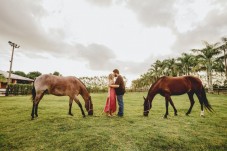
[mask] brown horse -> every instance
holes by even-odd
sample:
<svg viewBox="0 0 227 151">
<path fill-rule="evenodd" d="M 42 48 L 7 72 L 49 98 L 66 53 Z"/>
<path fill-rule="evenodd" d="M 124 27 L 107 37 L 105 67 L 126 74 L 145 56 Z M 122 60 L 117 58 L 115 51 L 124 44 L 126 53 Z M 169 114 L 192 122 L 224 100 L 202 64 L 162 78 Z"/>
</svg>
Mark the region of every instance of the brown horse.
<svg viewBox="0 0 227 151">
<path fill-rule="evenodd" d="M 86 87 L 80 80 L 75 77 L 71 76 L 65 77 L 58 76 L 45 74 L 40 76 L 35 79 L 34 84 L 32 91 L 32 96 L 33 104 L 32 111 L 31 115 L 33 120 L 34 118 L 34 113 L 38 118 L 38 106 L 40 101 L 46 92 L 58 96 L 69 96 L 69 110 L 68 115 L 73 115 L 71 111 L 73 100 L 77 103 L 81 110 L 83 117 L 85 117 L 85 114 L 81 104 L 77 96 L 80 94 L 84 100 L 85 102 L 85 107 L 88 113 L 88 115 L 93 115 L 93 106 L 90 95 L 86 88 Z"/>
<path fill-rule="evenodd" d="M 200 79 L 192 76 L 171 77 L 164 76 L 159 79 L 153 84 L 149 90 L 146 98 L 144 98 L 144 116 L 148 116 L 150 110 L 152 106 L 152 101 L 157 93 L 165 97 L 166 105 L 166 112 L 163 118 L 167 118 L 168 112 L 168 107 L 169 103 L 170 103 L 174 110 L 175 116 L 177 115 L 177 111 L 171 98 L 172 95 L 181 95 L 185 93 L 187 93 L 190 100 L 190 107 L 186 114 L 186 116 L 190 114 L 195 101 L 194 102 L 193 95 L 196 94 L 199 100 L 201 107 L 201 116 L 205 115 L 204 114 L 203 106 L 204 104 L 205 108 L 212 112 L 213 110 L 206 97 L 206 94 L 204 88 Z"/>
</svg>

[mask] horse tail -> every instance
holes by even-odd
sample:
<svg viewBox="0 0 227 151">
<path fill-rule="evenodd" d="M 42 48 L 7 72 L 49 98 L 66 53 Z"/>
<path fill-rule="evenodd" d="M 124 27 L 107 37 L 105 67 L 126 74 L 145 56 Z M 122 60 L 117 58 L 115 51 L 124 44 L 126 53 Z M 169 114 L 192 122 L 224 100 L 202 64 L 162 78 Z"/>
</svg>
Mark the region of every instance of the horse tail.
<svg viewBox="0 0 227 151">
<path fill-rule="evenodd" d="M 206 109 L 207 109 L 211 112 L 213 112 L 214 111 L 210 104 L 209 103 L 207 99 L 206 94 L 204 87 L 202 87 L 202 93 L 201 91 L 202 99 L 203 103 Z"/>
<path fill-rule="evenodd" d="M 33 83 L 32 94 L 32 101 L 34 101 L 36 96 L 36 90 L 34 84 L 35 80 Z"/>
</svg>

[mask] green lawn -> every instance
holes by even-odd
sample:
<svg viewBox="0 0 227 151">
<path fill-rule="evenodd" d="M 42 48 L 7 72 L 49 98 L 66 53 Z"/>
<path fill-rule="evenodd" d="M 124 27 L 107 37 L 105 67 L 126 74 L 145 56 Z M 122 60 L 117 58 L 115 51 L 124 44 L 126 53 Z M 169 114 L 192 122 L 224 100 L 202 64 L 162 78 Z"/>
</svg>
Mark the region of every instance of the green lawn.
<svg viewBox="0 0 227 151">
<path fill-rule="evenodd" d="M 195 100 L 195 105 L 190 116 L 184 116 L 189 107 L 189 100 L 187 95 L 177 96 L 172 98 L 178 111 L 178 116 L 174 116 L 173 108 L 169 106 L 170 115 L 167 120 L 162 118 L 165 112 L 165 107 L 164 98 L 160 96 L 156 96 L 153 102 L 153 107 L 148 117 L 143 117 L 143 103 L 142 96 L 147 93 L 127 93 L 124 98 L 125 102 L 125 115 L 122 119 L 116 116 L 111 118 L 105 116 L 102 112 L 105 102 L 107 94 L 104 93 L 100 94 L 91 94 L 94 106 L 94 116 L 83 118 L 79 108 L 74 102 L 73 109 L 74 117 L 67 115 L 68 111 L 68 97 L 57 97 L 50 95 L 46 95 L 41 102 L 39 108 L 39 118 L 32 121 L 30 116 L 32 104 L 30 96 L 8 97 L 0 97 L 0 150 L 74 150 L 120 150 L 124 151 L 129 150 L 207 150 L 227 150 L 227 95 L 208 95 L 208 99 L 215 111 L 215 114 L 205 112 L 205 118 L 200 117 L 200 107 L 197 98 Z M 80 102 L 84 105 L 82 98 Z"/>
</svg>

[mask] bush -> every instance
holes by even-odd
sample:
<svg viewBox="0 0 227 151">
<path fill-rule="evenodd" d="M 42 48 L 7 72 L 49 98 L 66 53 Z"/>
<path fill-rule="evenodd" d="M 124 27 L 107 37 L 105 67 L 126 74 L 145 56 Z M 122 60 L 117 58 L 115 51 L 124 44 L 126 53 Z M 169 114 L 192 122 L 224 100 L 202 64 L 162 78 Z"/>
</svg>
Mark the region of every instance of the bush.
<svg viewBox="0 0 227 151">
<path fill-rule="evenodd" d="M 86 87 L 89 93 L 101 93 L 108 92 L 108 87 L 99 87 L 97 86 L 93 87 L 89 86 L 87 87 Z"/>
<path fill-rule="evenodd" d="M 32 90 L 32 88 L 33 86 L 29 84 L 9 84 L 6 90 L 6 96 L 11 95 L 27 95 L 31 94 Z"/>
</svg>

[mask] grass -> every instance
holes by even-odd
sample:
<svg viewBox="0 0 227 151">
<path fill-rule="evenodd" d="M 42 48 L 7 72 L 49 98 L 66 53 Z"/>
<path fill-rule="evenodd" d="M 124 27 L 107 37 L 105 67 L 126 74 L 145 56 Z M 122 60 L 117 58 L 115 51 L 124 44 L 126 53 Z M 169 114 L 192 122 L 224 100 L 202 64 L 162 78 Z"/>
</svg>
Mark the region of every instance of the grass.
<svg viewBox="0 0 227 151">
<path fill-rule="evenodd" d="M 153 107 L 148 117 L 142 117 L 143 105 L 142 96 L 147 93 L 128 93 L 124 95 L 125 109 L 125 115 L 122 119 L 116 116 L 111 118 L 105 116 L 102 112 L 107 94 L 102 93 L 98 94 L 91 94 L 94 106 L 94 116 L 83 118 L 79 108 L 74 102 L 73 107 L 74 117 L 67 115 L 68 109 L 68 97 L 57 97 L 50 95 L 46 95 L 41 102 L 39 108 L 39 118 L 32 121 L 30 116 L 32 103 L 29 96 L 9 97 L 0 97 L 0 150 L 78 150 L 120 150 L 124 151 L 143 150 L 221 150 L 227 150 L 227 97 L 223 95 L 208 94 L 208 99 L 216 112 L 214 114 L 205 112 L 205 117 L 200 117 L 200 107 L 197 99 L 194 107 L 190 116 L 184 116 L 189 107 L 189 100 L 186 95 L 178 96 L 172 98 L 178 111 L 178 116 L 174 116 L 173 108 L 169 105 L 169 111 L 170 115 L 167 120 L 162 118 L 165 112 L 165 107 L 164 98 L 160 96 L 156 96 L 153 102 Z M 83 104 L 85 103 L 80 99 Z"/>
</svg>

